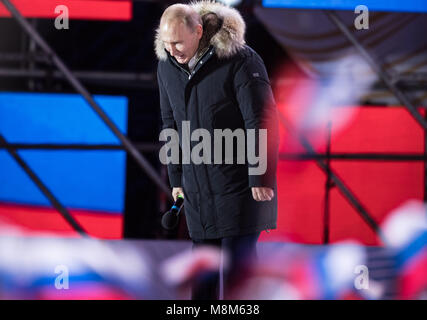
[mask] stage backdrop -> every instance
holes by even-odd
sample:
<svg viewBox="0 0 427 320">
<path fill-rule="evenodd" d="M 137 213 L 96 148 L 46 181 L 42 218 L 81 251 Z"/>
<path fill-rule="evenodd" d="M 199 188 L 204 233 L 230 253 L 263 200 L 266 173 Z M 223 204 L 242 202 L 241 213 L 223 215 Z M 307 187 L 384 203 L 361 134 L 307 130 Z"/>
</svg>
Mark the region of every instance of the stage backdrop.
<svg viewBox="0 0 427 320">
<path fill-rule="evenodd" d="M 126 156 L 124 151 L 113 150 L 21 150 L 17 152 L 64 206 L 70 210 L 74 216 L 91 235 L 106 238 L 120 238 L 122 233 L 122 221 L 124 206 Z M 0 132 L 9 143 L 50 144 L 109 144 L 118 145 L 119 141 L 89 106 L 82 97 L 76 94 L 0 93 Z M 50 203 L 6 150 L 0 149 L 0 218 L 9 223 L 22 226 L 26 229 L 54 231 L 62 235 L 77 236 L 58 212 L 50 208 Z M 119 96 L 102 96 L 96 95 L 95 99 L 120 130 L 126 134 L 127 126 L 127 98 Z"/>
</svg>

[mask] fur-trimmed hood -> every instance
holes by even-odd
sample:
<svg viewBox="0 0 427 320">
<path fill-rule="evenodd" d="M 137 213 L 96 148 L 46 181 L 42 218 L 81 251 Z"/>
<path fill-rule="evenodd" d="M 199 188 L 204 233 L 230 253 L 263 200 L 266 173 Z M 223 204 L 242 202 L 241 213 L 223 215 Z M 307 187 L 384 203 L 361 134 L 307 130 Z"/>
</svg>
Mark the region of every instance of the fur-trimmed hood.
<svg viewBox="0 0 427 320">
<path fill-rule="evenodd" d="M 243 18 L 237 10 L 221 3 L 208 0 L 203 1 L 191 2 L 189 5 L 195 9 L 199 13 L 202 18 L 203 24 L 203 35 L 199 47 L 198 53 L 210 44 L 214 46 L 216 55 L 220 58 L 227 58 L 232 56 L 245 46 L 245 31 L 246 27 Z M 155 42 L 155 52 L 159 60 L 167 60 L 167 54 L 164 45 L 160 38 L 159 27 L 156 31 Z"/>
</svg>

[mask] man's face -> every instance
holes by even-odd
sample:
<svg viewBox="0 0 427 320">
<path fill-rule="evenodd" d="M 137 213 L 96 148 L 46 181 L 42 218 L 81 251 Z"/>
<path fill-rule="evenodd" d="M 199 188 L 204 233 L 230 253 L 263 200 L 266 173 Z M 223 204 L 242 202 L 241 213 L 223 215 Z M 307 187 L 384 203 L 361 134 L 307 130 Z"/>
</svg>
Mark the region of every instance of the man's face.
<svg viewBox="0 0 427 320">
<path fill-rule="evenodd" d="M 199 42 L 202 35 L 202 28 L 199 24 L 194 31 L 189 28 L 182 22 L 167 22 L 160 25 L 160 37 L 164 44 L 166 49 L 180 64 L 184 64 L 188 63 L 190 59 L 194 56 L 198 48 Z"/>
</svg>

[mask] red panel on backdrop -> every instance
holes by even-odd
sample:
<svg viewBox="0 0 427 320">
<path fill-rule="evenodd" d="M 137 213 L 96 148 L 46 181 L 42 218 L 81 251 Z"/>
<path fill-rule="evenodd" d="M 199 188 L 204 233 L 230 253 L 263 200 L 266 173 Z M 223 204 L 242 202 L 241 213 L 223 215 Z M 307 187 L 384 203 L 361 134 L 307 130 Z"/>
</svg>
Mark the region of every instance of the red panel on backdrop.
<svg viewBox="0 0 427 320">
<path fill-rule="evenodd" d="M 37 206 L 19 205 L 0 203 L 0 227 L 16 227 L 19 231 L 25 235 L 30 235 L 46 231 L 47 235 L 66 237 L 80 237 L 59 213 L 52 208 Z M 104 239 L 122 239 L 122 233 L 123 215 L 112 213 L 106 213 L 95 211 L 70 209 L 69 211 L 88 233 L 91 236 Z"/>
<path fill-rule="evenodd" d="M 332 166 L 380 225 L 389 212 L 409 199 L 423 199 L 424 177 L 424 162 L 346 161 L 333 161 Z M 344 129 L 338 134 L 332 137 L 331 148 L 332 152 L 357 152 L 424 153 L 424 133 L 421 127 L 403 107 L 367 107 L 359 110 L 356 118 Z M 339 241 L 350 237 L 357 239 L 366 244 L 376 245 L 380 243 L 375 235 L 361 219 L 356 212 L 338 192 L 332 192 L 331 197 L 331 241 Z"/>
<path fill-rule="evenodd" d="M 332 167 L 341 178 L 343 179 L 359 200 L 372 215 L 375 221 L 380 224 L 391 210 L 401 205 L 409 199 L 423 199 L 423 178 L 424 166 L 422 162 L 375 162 L 337 161 L 332 163 Z M 375 245 L 380 244 L 373 231 L 362 221 L 355 209 L 351 207 L 341 194 L 334 190 L 331 194 L 331 241 L 337 241 L 349 238 L 357 239 L 366 244 Z"/>
<path fill-rule="evenodd" d="M 268 234 L 263 232 L 260 240 L 267 241 L 289 241 L 303 243 L 320 243 L 322 238 L 322 218 L 321 214 L 323 204 L 325 176 L 313 161 L 305 161 L 301 162 L 291 161 L 280 161 L 278 165 L 278 171 L 277 175 L 278 183 L 278 228 L 272 231 Z"/>
<path fill-rule="evenodd" d="M 313 161 L 281 161 L 278 167 L 278 190 L 279 208 L 278 229 L 261 235 L 261 241 L 273 241 L 284 239 L 305 243 L 321 244 L 323 228 L 323 208 L 326 176 Z M 332 168 L 342 179 L 347 186 L 378 223 L 381 223 L 390 211 L 409 199 L 423 199 L 424 177 L 424 166 L 422 162 L 382 161 L 361 161 L 335 160 L 331 162 Z M 331 152 L 378 152 L 401 153 L 424 153 L 424 134 L 422 129 L 403 107 L 358 107 L 350 123 L 339 132 L 333 134 L 331 140 Z M 333 188 L 330 195 L 330 242 L 352 239 L 368 245 L 380 245 L 380 241 L 374 233 L 337 189 Z M 303 150 L 299 142 L 285 130 L 282 129 L 280 152 L 299 152 Z M 318 130 L 315 137 L 308 137 L 312 142 L 316 141 L 315 147 L 316 151 L 324 151 L 325 136 L 319 138 L 319 133 L 325 134 L 325 130 Z"/>
<path fill-rule="evenodd" d="M 344 128 L 337 134 L 332 137 L 331 152 L 373 152 L 406 153 L 424 153 L 424 134 L 421 127 L 403 107 L 359 107 L 354 119 Z M 422 108 L 419 113 L 424 114 L 424 110 Z"/>
<path fill-rule="evenodd" d="M 59 14 L 55 12 L 55 8 L 59 5 L 64 5 L 68 8 L 69 18 L 71 19 L 94 20 L 114 20 L 127 21 L 132 19 L 132 1 L 118 0 L 43 0 L 11 0 L 11 1 L 23 16 L 34 18 L 56 18 Z M 0 17 L 9 17 L 11 16 L 8 10 L 0 2 Z"/>
</svg>

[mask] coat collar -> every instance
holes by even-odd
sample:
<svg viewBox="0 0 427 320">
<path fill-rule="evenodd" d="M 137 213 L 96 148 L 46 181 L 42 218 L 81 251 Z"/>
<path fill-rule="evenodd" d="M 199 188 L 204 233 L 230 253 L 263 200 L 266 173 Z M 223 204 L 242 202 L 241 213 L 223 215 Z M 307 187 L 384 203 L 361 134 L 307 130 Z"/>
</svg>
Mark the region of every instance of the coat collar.
<svg viewBox="0 0 427 320">
<path fill-rule="evenodd" d="M 180 69 L 187 74 L 189 80 L 193 77 L 196 72 L 202 67 L 202 64 L 206 64 L 206 63 L 212 56 L 215 51 L 215 48 L 211 45 L 207 48 L 206 48 L 199 53 L 199 56 L 196 64 L 191 72 L 189 70 L 185 69 L 183 65 L 179 64 L 174 57 L 173 57 L 166 51 L 165 51 L 168 57 L 172 63 Z"/>
<path fill-rule="evenodd" d="M 246 27 L 244 21 L 239 12 L 235 9 L 220 3 L 208 0 L 193 2 L 189 4 L 199 13 L 202 18 L 203 24 L 203 35 L 199 45 L 198 53 L 201 53 L 207 46 L 213 46 L 216 54 L 219 58 L 227 58 L 233 56 L 244 47 L 245 43 L 244 37 Z M 168 55 L 163 43 L 160 39 L 159 34 L 159 29 L 157 27 L 155 39 L 155 52 L 158 59 L 163 61 L 167 59 Z"/>
</svg>

